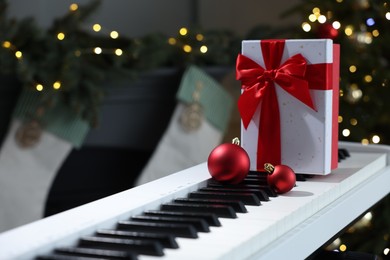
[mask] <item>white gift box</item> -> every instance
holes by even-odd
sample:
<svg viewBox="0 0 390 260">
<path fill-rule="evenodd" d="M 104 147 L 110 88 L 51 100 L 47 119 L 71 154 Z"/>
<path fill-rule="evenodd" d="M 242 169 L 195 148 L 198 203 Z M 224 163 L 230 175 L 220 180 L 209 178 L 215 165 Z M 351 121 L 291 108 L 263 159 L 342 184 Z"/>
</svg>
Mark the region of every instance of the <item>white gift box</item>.
<svg viewBox="0 0 390 260">
<path fill-rule="evenodd" d="M 302 55 L 309 66 L 314 65 L 324 65 L 326 72 L 322 75 L 325 86 L 324 90 L 313 84 L 308 87 L 315 110 L 303 103 L 276 83 L 274 83 L 279 110 L 280 120 L 280 163 L 289 166 L 297 173 L 325 175 L 331 173 L 332 169 L 337 168 L 338 158 L 338 124 L 339 80 L 339 46 L 329 39 L 307 39 L 303 40 L 285 40 L 283 52 L 280 64 L 282 64 L 291 57 L 297 54 Z M 242 122 L 241 129 L 241 145 L 247 152 L 250 158 L 250 169 L 256 171 L 263 171 L 263 165 L 258 165 L 259 156 L 278 147 L 267 147 L 260 152 L 258 148 L 261 106 L 261 101 L 246 128 Z M 262 50 L 261 40 L 244 40 L 242 44 L 242 55 L 250 59 L 266 70 Z M 271 124 L 264 127 L 272 129 L 275 125 Z M 311 71 L 306 69 L 306 73 Z"/>
</svg>

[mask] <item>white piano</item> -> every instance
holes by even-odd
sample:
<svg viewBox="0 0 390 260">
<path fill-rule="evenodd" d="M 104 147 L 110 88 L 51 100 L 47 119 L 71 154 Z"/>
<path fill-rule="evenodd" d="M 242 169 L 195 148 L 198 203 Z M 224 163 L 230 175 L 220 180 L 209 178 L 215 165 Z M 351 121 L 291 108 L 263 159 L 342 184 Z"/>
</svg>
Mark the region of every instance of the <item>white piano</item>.
<svg viewBox="0 0 390 260">
<path fill-rule="evenodd" d="M 270 197 L 270 201 L 261 201 L 261 206 L 245 205 L 247 213 L 236 213 L 237 218 L 228 218 L 218 217 L 221 226 L 210 226 L 209 232 L 197 232 L 197 238 L 175 237 L 178 248 L 163 248 L 163 256 L 153 256 L 145 254 L 136 254 L 136 258 L 141 259 L 297 259 L 304 259 L 380 200 L 390 192 L 390 150 L 389 146 L 373 145 L 363 146 L 359 144 L 341 142 L 340 147 L 349 150 L 350 156 L 340 162 L 339 168 L 327 176 L 315 176 L 304 181 L 299 181 L 292 191 L 275 197 Z M 142 215 L 145 211 L 158 210 L 162 204 L 167 204 L 178 198 L 186 198 L 189 193 L 206 186 L 210 176 L 204 163 L 146 184 L 17 228 L 0 234 L 0 259 L 34 259 L 40 256 L 49 255 L 57 248 L 71 248 L 77 245 L 80 238 L 93 236 L 97 230 L 114 230 L 118 222 L 128 221 L 132 216 Z M 72 259 L 65 256 L 57 259 Z"/>
</svg>

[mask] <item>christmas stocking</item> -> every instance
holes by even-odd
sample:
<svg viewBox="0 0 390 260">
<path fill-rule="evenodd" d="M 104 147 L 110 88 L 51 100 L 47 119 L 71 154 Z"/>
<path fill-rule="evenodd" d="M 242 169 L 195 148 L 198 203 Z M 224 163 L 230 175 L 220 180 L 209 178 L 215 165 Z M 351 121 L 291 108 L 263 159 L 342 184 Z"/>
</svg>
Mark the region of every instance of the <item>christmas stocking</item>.
<svg viewBox="0 0 390 260">
<path fill-rule="evenodd" d="M 171 118 L 169 125 L 153 154 L 151 158 L 136 181 L 136 185 L 138 185 L 163 177 L 175 172 L 206 161 L 211 150 L 221 142 L 229 120 L 233 103 L 232 97 L 223 89 L 221 85 L 203 71 L 193 65 L 186 70 L 183 76 L 177 95 L 178 103 Z"/>
<path fill-rule="evenodd" d="M 35 109 L 36 100 L 31 93 L 23 92 L 19 98 L 12 121 L 0 151 L 0 232 L 40 219 L 43 215 L 46 198 L 52 182 L 59 168 L 68 155 L 74 145 L 78 146 L 88 130 L 88 126 L 81 121 L 73 120 L 71 115 L 67 113 L 66 109 L 57 108 L 62 111 L 49 111 L 42 117 L 40 121 L 28 119 L 27 115 Z M 44 130 L 41 125 L 45 125 Z"/>
</svg>

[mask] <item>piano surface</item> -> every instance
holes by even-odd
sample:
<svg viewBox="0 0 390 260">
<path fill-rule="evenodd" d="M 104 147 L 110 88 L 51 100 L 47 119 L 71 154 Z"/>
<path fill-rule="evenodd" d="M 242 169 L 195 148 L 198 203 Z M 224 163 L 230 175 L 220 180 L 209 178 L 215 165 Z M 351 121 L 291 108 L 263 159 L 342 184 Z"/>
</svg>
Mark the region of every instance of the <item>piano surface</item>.
<svg viewBox="0 0 390 260">
<path fill-rule="evenodd" d="M 261 206 L 245 205 L 246 213 L 236 213 L 237 218 L 218 218 L 222 226 L 209 226 L 210 232 L 197 232 L 198 238 L 175 237 L 178 249 L 163 248 L 163 256 L 135 255 L 139 259 L 304 259 L 353 221 L 390 192 L 390 168 L 389 164 L 390 150 L 387 146 L 375 145 L 363 146 L 359 144 L 341 142 L 339 147 L 346 148 L 351 156 L 341 161 L 338 169 L 326 176 L 313 176 L 304 181 L 298 181 L 296 186 L 289 192 L 272 198 L 268 201 L 261 201 Z M 196 191 L 206 186 L 210 179 L 206 162 L 160 179 L 108 197 L 49 217 L 0 234 L 0 259 L 32 259 L 42 255 L 49 255 L 55 248 L 75 246 L 81 237 L 90 237 L 98 230 L 114 229 L 118 222 L 126 222 L 133 216 L 141 216 L 145 211 L 158 210 L 162 204 L 167 204 L 178 198 L 186 198 L 190 192 Z"/>
</svg>

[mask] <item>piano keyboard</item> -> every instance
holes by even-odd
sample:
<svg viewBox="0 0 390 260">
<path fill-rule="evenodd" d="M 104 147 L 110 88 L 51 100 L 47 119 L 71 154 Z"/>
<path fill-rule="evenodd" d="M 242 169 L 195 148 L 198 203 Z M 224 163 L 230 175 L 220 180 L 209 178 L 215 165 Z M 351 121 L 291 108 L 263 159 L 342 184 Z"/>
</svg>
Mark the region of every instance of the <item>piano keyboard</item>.
<svg viewBox="0 0 390 260">
<path fill-rule="evenodd" d="M 146 184 L 0 234 L 0 259 L 191 259 L 303 259 L 342 229 L 376 202 L 389 193 L 390 169 L 388 165 L 389 147 L 364 147 L 354 144 L 343 144 L 350 154 L 341 154 L 342 159 L 337 170 L 326 176 L 310 176 L 298 179 L 296 186 L 290 192 L 278 195 L 266 185 L 265 176 L 251 173 L 244 182 L 238 185 L 222 185 L 211 179 L 205 163 L 199 165 Z"/>
</svg>

